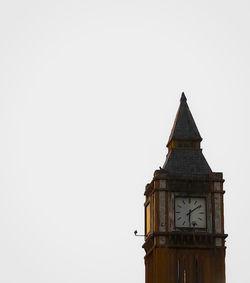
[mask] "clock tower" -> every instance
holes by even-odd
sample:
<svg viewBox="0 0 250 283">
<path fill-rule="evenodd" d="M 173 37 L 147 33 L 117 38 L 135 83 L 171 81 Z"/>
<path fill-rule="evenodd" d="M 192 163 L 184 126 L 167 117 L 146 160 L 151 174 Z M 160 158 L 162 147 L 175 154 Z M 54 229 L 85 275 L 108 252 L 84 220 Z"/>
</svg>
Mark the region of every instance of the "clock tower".
<svg viewBox="0 0 250 283">
<path fill-rule="evenodd" d="M 224 232 L 223 198 L 224 194 L 223 185 L 224 181 L 222 173 L 216 173 L 212 171 L 203 154 L 200 145 L 202 139 L 189 109 L 184 92 L 181 97 L 180 104 L 167 145 L 168 151 L 164 165 L 154 172 L 153 180 L 145 187 L 145 242 L 143 246 L 146 253 L 145 257 L 146 283 L 225 283 L 225 239 L 227 235 Z"/>
</svg>

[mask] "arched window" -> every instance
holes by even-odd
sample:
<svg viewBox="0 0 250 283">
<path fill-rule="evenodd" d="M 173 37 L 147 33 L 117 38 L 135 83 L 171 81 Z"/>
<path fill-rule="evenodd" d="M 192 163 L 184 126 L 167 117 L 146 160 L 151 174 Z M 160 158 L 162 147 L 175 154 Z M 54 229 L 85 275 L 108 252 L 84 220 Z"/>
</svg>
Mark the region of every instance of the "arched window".
<svg viewBox="0 0 250 283">
<path fill-rule="evenodd" d="M 183 283 L 187 283 L 187 276 L 186 271 L 184 268 L 183 275 Z"/>
<path fill-rule="evenodd" d="M 177 283 L 180 283 L 180 261 L 178 258 L 177 265 Z"/>
</svg>

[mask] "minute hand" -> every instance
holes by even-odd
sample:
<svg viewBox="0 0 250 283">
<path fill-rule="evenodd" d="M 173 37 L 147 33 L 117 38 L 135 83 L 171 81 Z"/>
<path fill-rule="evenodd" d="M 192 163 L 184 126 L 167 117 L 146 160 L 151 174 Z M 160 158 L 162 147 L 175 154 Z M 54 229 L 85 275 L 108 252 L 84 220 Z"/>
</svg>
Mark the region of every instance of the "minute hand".
<svg viewBox="0 0 250 283">
<path fill-rule="evenodd" d="M 200 205 L 195 208 L 191 210 L 186 214 L 187 216 L 191 214 L 191 213 L 197 209 L 198 209 L 202 206 Z"/>
</svg>

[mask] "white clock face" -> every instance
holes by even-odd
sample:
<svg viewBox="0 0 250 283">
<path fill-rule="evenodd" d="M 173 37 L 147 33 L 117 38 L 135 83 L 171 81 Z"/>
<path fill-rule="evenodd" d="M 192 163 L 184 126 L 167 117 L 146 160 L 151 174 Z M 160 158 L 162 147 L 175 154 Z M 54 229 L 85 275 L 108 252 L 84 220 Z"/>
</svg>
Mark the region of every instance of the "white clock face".
<svg viewBox="0 0 250 283">
<path fill-rule="evenodd" d="M 178 228 L 206 228 L 206 200 L 205 198 L 193 197 L 176 197 L 175 200 L 175 226 Z"/>
</svg>

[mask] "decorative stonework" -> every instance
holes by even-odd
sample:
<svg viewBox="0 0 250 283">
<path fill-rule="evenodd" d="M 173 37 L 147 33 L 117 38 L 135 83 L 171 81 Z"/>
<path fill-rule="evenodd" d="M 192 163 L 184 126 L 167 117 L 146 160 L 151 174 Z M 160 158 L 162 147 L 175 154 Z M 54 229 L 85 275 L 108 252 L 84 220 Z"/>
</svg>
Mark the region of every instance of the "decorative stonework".
<svg viewBox="0 0 250 283">
<path fill-rule="evenodd" d="M 223 207 L 223 178 L 222 173 L 216 173 L 212 171 L 203 154 L 200 145 L 202 140 L 186 101 L 186 96 L 182 94 L 180 105 L 168 143 L 168 153 L 163 167 L 155 171 L 153 181 L 146 186 L 145 194 L 146 198 L 145 207 L 150 203 L 150 233 L 146 234 L 144 246 L 146 253 L 145 259 L 146 273 L 146 283 L 181 283 L 184 279 L 188 282 L 197 283 L 225 283 L 225 240 L 227 236 L 224 232 Z M 184 206 L 177 209 L 177 205 L 181 206 L 182 201 Z"/>
</svg>

